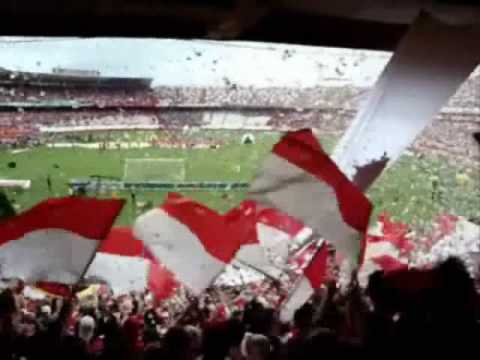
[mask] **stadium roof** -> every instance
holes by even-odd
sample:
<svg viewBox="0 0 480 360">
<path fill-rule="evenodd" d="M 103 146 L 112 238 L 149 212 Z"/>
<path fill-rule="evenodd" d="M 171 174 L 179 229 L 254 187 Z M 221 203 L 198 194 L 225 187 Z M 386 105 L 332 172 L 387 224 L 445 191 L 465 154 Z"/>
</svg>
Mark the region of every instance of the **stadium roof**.
<svg viewBox="0 0 480 360">
<path fill-rule="evenodd" d="M 350 0 L 323 1 L 311 0 L 160 0 L 153 1 L 141 0 L 89 0 L 60 1 L 52 0 L 5 0 L 0 3 L 0 35 L 47 36 L 117 36 L 130 37 L 231 39 L 253 41 L 291 43 L 311 45 L 390 50 L 394 48 L 420 10 L 427 10 L 443 20 L 458 24 L 472 23 L 480 19 L 478 2 L 474 0 L 406 0 L 393 2 L 389 0 L 372 0 L 368 1 Z"/>
<path fill-rule="evenodd" d="M 93 75 L 89 74 L 83 75 L 78 72 L 72 74 L 68 73 L 55 73 L 51 74 L 27 72 L 15 72 L 0 68 L 0 85 L 7 86 L 23 86 L 49 88 L 86 88 L 97 89 L 101 88 L 114 89 L 149 89 L 153 79 L 143 78 L 109 77 L 103 77 L 99 75 Z"/>
</svg>

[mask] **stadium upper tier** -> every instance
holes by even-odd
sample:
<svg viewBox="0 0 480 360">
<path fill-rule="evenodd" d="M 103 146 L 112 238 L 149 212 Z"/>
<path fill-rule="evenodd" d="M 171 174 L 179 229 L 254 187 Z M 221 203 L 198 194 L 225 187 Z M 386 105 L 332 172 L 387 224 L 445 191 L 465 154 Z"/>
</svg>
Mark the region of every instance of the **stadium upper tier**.
<svg viewBox="0 0 480 360">
<path fill-rule="evenodd" d="M 242 130 L 281 130 L 314 127 L 327 134 L 340 135 L 352 120 L 361 103 L 367 98 L 369 89 L 351 86 L 326 86 L 307 88 L 292 87 L 262 88 L 241 88 L 232 83 L 220 88 L 208 88 L 168 87 L 150 88 L 150 79 L 118 78 L 106 78 L 96 75 L 83 76 L 60 73 L 52 74 L 40 74 L 0 71 L 0 143 L 7 144 L 41 142 L 41 133 L 118 130 L 143 130 L 196 128 Z M 446 156 L 453 160 L 471 164 L 479 161 L 479 149 L 472 136 L 478 129 L 480 118 L 480 71 L 477 70 L 442 110 L 438 121 L 434 122 L 414 144 L 413 149 Z"/>
<path fill-rule="evenodd" d="M 0 68 L 0 108 L 32 108 L 36 109 L 67 108 L 98 108 L 102 109 L 123 107 L 132 108 L 212 108 L 289 109 L 327 109 L 332 108 L 357 109 L 359 104 L 366 98 L 369 88 L 356 87 L 349 85 L 341 86 L 291 87 L 245 88 L 229 82 L 223 87 L 163 87 L 151 88 L 151 78 L 135 78 L 68 75 L 61 73 L 46 74 L 8 71 Z M 464 84 L 444 108 L 445 112 L 471 111 L 480 109 L 480 97 L 478 93 L 480 86 L 480 70 L 477 70 Z"/>
</svg>

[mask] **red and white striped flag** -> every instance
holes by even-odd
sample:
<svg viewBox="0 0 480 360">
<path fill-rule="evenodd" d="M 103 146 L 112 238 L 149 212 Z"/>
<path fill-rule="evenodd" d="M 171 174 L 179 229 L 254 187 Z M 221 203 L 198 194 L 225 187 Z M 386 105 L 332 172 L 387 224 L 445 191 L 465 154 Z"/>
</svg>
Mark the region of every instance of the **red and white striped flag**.
<svg viewBox="0 0 480 360">
<path fill-rule="evenodd" d="M 323 150 L 311 130 L 302 130 L 288 133 L 276 144 L 251 185 L 249 197 L 265 207 L 276 208 L 298 219 L 335 245 L 337 249 L 354 262 L 359 261 L 364 235 L 367 228 L 372 207 L 370 202 L 360 190 L 346 178 Z"/>
<path fill-rule="evenodd" d="M 325 280 L 327 272 L 328 250 L 326 243 L 323 243 L 321 247 L 314 256 L 309 264 L 305 269 L 301 279 L 282 308 L 280 314 L 281 321 L 287 322 L 292 321 L 295 311 L 308 301 L 313 294 L 315 290 L 321 287 Z"/>
<path fill-rule="evenodd" d="M 383 256 L 378 256 L 373 258 L 372 261 L 377 265 L 386 273 L 388 273 L 398 271 L 403 271 L 408 270 L 408 264 L 395 257 L 394 257 L 387 255 L 381 255 Z"/>
<path fill-rule="evenodd" d="M 288 266 L 290 270 L 298 274 L 302 274 L 305 268 L 310 262 L 310 261 L 317 252 L 318 248 L 316 240 L 314 241 L 307 244 L 307 245 L 300 249 L 295 253 L 290 256 L 288 260 Z"/>
<path fill-rule="evenodd" d="M 301 222 L 283 213 L 276 209 L 261 209 L 254 201 L 246 200 L 237 207 L 229 211 L 225 216 L 231 224 L 238 223 L 240 224 L 244 233 L 242 237 L 243 241 L 239 250 L 236 255 L 236 260 L 241 264 L 250 266 L 272 277 L 277 278 L 283 273 L 282 267 L 286 266 L 289 249 L 289 244 L 300 236 L 305 237 L 311 234 L 311 229 L 306 228 Z"/>
<path fill-rule="evenodd" d="M 259 241 L 262 245 L 286 261 L 288 256 L 289 246 L 292 241 L 298 242 L 302 242 L 313 234 L 312 230 L 296 219 L 276 209 L 270 208 L 259 210 L 257 218 L 257 230 Z"/>
<path fill-rule="evenodd" d="M 408 269 L 408 259 L 403 255 L 407 255 L 414 247 L 408 237 L 408 225 L 397 222 L 393 222 L 388 214 L 385 213 L 380 215 L 376 226 L 370 230 L 366 238 L 366 247 L 362 264 L 359 270 L 358 276 L 361 286 L 367 286 L 369 276 L 376 271 L 390 272 L 395 271 Z"/>
<path fill-rule="evenodd" d="M 159 263 L 145 246 L 143 242 L 134 237 L 132 229 L 127 227 L 120 227 L 111 229 L 109 236 L 102 243 L 93 261 L 86 274 L 86 279 L 94 279 L 107 283 L 116 294 L 125 294 L 131 291 L 143 291 L 147 288 L 159 298 L 166 298 L 172 290 L 174 282 L 173 275 Z"/>
<path fill-rule="evenodd" d="M 275 267 L 269 259 L 266 250 L 261 244 L 257 227 L 257 206 L 255 202 L 246 200 L 237 207 L 232 209 L 224 215 L 226 221 L 233 225 L 240 224 L 238 231 L 242 232 L 240 239 L 240 247 L 235 256 L 235 265 L 242 267 L 251 267 L 271 277 L 277 278 L 281 275 L 282 271 Z"/>
<path fill-rule="evenodd" d="M 149 211 L 138 218 L 134 227 L 134 233 L 135 237 L 145 242 L 155 257 L 174 273 L 177 279 L 191 289 L 194 293 L 198 294 L 208 287 L 230 262 L 239 248 L 241 239 L 239 232 L 242 226 L 230 226 L 223 216 L 201 204 L 178 195 L 169 197 L 161 207 Z"/>
<path fill-rule="evenodd" d="M 102 240 L 106 238 L 113 223 L 123 207 L 124 200 L 104 200 L 80 197 L 69 197 L 45 200 L 24 213 L 0 222 L 0 277 L 7 278 L 19 278 L 30 283 L 39 282 L 45 282 L 65 284 L 76 284 L 85 272 L 93 258 Z"/>
<path fill-rule="evenodd" d="M 155 260 L 151 261 L 148 282 L 148 290 L 154 295 L 157 300 L 162 300 L 167 299 L 173 296 L 179 285 L 174 276 L 165 266 Z"/>
<path fill-rule="evenodd" d="M 359 282 L 362 286 L 366 286 L 368 283 L 369 276 L 376 271 L 381 271 L 388 272 L 400 269 L 408 268 L 408 266 L 405 262 L 401 260 L 400 252 L 393 244 L 388 241 L 371 241 L 372 237 L 368 237 L 364 257 L 358 275 Z"/>
</svg>

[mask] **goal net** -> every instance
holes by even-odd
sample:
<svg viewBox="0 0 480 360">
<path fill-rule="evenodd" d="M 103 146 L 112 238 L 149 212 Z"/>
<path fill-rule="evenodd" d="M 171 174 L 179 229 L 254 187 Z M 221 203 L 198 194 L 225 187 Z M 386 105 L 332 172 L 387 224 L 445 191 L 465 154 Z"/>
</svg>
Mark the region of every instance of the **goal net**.
<svg viewBox="0 0 480 360">
<path fill-rule="evenodd" d="M 184 159 L 155 158 L 156 159 L 126 159 L 124 167 L 124 181 L 131 182 L 154 181 L 171 181 L 176 182 L 185 180 L 185 163 Z"/>
</svg>

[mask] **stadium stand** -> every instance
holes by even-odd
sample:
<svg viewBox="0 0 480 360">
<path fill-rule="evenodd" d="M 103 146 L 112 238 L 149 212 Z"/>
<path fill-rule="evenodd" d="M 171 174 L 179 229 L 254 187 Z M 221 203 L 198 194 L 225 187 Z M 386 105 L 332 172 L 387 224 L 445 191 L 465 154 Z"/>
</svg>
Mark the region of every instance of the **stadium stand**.
<svg viewBox="0 0 480 360">
<path fill-rule="evenodd" d="M 354 117 L 360 103 L 370 89 L 350 86 L 303 88 L 246 88 L 229 86 L 220 88 L 181 88 L 163 87 L 151 89 L 149 79 L 130 79 L 74 76 L 62 74 L 46 74 L 14 73 L 4 70 L 0 77 L 0 144 L 9 145 L 42 141 L 44 133 L 139 129 L 152 130 L 181 130 L 185 128 L 268 130 L 284 130 L 311 127 L 319 129 L 323 133 L 338 136 L 342 133 Z M 449 161 L 473 165 L 480 163 L 480 152 L 471 134 L 478 129 L 480 118 L 480 73 L 478 69 L 443 109 L 438 118 L 413 145 L 412 150 L 447 157 Z M 192 146 L 196 144 L 182 144 L 175 140 L 168 144 L 157 142 L 157 146 Z M 456 136 L 449 136 L 453 131 Z"/>
</svg>

